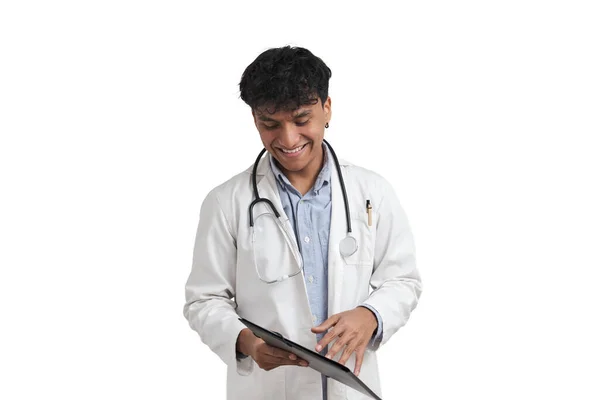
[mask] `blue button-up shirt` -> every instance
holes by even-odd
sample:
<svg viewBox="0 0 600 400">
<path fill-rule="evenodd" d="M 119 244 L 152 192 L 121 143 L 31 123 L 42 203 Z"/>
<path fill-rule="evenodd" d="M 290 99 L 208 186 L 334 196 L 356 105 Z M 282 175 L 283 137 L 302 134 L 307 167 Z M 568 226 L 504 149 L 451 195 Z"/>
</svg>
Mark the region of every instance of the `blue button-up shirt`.
<svg viewBox="0 0 600 400">
<path fill-rule="evenodd" d="M 324 163 L 313 187 L 303 196 L 290 182 L 280 169 L 273 157 L 269 155 L 270 166 L 277 182 L 281 201 L 284 211 L 291 223 L 302 256 L 304 277 L 314 326 L 321 325 L 328 317 L 328 259 L 329 233 L 331 218 L 331 172 L 334 167 L 332 159 L 327 146 L 323 143 L 324 155 Z M 362 305 L 372 311 L 376 315 L 378 326 L 377 331 L 373 336 L 372 341 L 380 341 L 382 336 L 382 321 L 378 312 L 369 305 Z M 326 379 L 323 375 L 323 399 L 326 400 Z M 316 334 L 317 341 L 321 340 L 325 333 Z M 323 349 L 321 354 L 325 355 L 328 349 Z"/>
</svg>

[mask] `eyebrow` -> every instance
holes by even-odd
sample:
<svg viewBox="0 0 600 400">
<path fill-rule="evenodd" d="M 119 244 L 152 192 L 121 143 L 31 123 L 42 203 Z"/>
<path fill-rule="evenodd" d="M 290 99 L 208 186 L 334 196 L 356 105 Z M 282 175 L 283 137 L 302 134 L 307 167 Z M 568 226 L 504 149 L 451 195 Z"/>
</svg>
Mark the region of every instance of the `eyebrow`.
<svg viewBox="0 0 600 400">
<path fill-rule="evenodd" d="M 311 114 L 311 110 L 305 110 L 300 113 L 293 116 L 294 119 L 301 118 Z"/>
<path fill-rule="evenodd" d="M 313 112 L 310 110 L 304 110 L 298 114 L 294 115 L 293 116 L 294 119 L 302 118 L 311 114 Z M 263 121 L 280 122 L 276 120 L 268 117 L 263 114 L 258 117 L 259 120 Z"/>
</svg>

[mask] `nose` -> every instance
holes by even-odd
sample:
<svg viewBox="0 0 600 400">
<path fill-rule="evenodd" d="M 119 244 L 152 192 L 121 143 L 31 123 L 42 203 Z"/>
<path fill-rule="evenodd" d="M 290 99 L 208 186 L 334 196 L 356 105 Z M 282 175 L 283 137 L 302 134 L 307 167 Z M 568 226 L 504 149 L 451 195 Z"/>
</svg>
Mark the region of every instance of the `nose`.
<svg viewBox="0 0 600 400">
<path fill-rule="evenodd" d="M 283 125 L 281 131 L 280 129 L 279 141 L 282 145 L 289 149 L 296 147 L 296 145 L 300 143 L 301 139 L 301 135 L 300 131 L 301 127 L 299 127 L 294 124 L 287 123 Z"/>
</svg>

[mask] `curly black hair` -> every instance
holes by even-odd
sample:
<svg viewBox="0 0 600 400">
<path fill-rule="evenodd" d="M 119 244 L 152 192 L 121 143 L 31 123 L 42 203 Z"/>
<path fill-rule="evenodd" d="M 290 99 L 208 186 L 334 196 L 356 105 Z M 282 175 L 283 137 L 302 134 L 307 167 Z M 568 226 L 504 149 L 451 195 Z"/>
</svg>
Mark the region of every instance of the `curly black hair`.
<svg viewBox="0 0 600 400">
<path fill-rule="evenodd" d="M 329 80 L 331 76 L 331 71 L 323 61 L 304 48 L 286 46 L 279 48 L 272 48 L 261 53 L 245 70 L 239 83 L 241 99 L 254 110 L 261 108 L 272 114 L 280 110 L 294 110 L 303 105 L 316 104 L 320 98 L 323 105 L 328 96 Z"/>
</svg>

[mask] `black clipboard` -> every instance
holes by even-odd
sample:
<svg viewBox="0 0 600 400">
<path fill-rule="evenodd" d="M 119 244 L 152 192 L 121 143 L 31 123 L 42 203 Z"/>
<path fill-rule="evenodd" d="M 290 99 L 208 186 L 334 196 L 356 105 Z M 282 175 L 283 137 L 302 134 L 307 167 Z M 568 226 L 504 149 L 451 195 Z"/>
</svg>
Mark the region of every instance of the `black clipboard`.
<svg viewBox="0 0 600 400">
<path fill-rule="evenodd" d="M 383 400 L 378 396 L 350 370 L 345 366 L 335 361 L 329 359 L 314 351 L 308 349 L 296 343 L 285 338 L 280 333 L 268 330 L 249 321 L 243 318 L 238 319 L 243 323 L 258 337 L 264 340 L 267 344 L 287 351 L 294 354 L 308 362 L 309 367 L 364 394 L 369 396 L 376 400 Z"/>
</svg>

